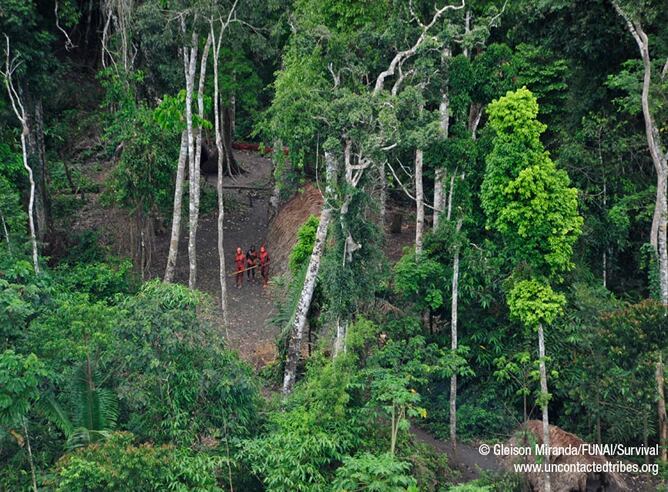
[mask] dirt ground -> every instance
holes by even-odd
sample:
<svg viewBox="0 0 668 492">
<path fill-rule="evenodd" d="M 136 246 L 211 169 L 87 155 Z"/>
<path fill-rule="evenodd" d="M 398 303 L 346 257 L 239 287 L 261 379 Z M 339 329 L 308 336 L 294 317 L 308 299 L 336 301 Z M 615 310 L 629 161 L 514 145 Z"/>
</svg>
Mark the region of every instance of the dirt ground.
<svg viewBox="0 0 668 492">
<path fill-rule="evenodd" d="M 271 161 L 254 153 L 236 151 L 235 156 L 247 172 L 234 179 L 225 177 L 224 184 L 228 186 L 238 185 L 267 188 L 263 190 L 252 189 L 225 190 L 224 195 L 226 206 L 224 225 L 224 241 L 226 268 L 228 273 L 234 271 L 234 255 L 237 247 L 241 247 L 245 252 L 253 245 L 257 250 L 265 242 L 268 222 L 268 208 L 270 192 Z M 272 303 L 270 289 L 264 289 L 258 273 L 254 282 L 245 279 L 242 289 L 235 288 L 234 276 L 228 276 L 229 339 L 227 344 L 241 353 L 242 357 L 258 368 L 272 362 L 276 356 L 275 339 L 278 330 L 267 322 L 272 312 Z M 216 307 L 220 306 L 220 295 L 217 241 L 217 208 L 200 216 L 197 238 L 197 259 L 198 265 L 197 288 L 211 295 L 215 300 Z M 152 263 L 151 276 L 159 277 L 163 274 L 169 247 L 168 233 L 156 238 Z M 188 284 L 187 234 L 183 232 L 181 240 L 175 275 L 175 281 Z M 203 194 L 205 187 L 214 194 L 216 176 L 209 176 L 202 182 Z M 267 245 L 270 257 L 272 253 L 271 246 Z"/>
</svg>

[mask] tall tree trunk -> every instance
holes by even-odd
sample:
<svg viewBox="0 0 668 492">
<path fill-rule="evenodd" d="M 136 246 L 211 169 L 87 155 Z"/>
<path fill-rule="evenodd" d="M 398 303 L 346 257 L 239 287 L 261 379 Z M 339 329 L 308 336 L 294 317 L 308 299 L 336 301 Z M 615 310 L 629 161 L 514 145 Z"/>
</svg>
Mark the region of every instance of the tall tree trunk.
<svg viewBox="0 0 668 492">
<path fill-rule="evenodd" d="M 187 130 L 182 132 L 175 187 L 170 244 L 166 268 L 164 278 L 164 282 L 172 282 L 174 277 L 174 273 L 178 255 L 181 228 L 182 206 L 182 202 L 185 173 L 185 167 L 188 151 L 188 141 Z"/>
<path fill-rule="evenodd" d="M 222 112 L 222 118 L 221 123 L 223 140 L 224 156 L 228 175 L 231 176 L 242 173 L 243 169 L 240 167 L 233 154 L 233 112 L 231 108 L 227 107 L 223 107 Z"/>
<path fill-rule="evenodd" d="M 200 191 L 200 166 L 202 142 L 202 127 L 200 123 L 197 129 L 195 141 L 195 151 L 192 168 L 192 173 L 189 180 L 190 190 L 189 231 L 189 243 L 188 247 L 189 255 L 189 287 L 195 290 L 197 281 L 197 272 L 196 243 L 199 215 Z M 200 69 L 198 90 L 197 94 L 198 112 L 198 117 L 200 122 L 204 119 L 204 92 L 206 76 L 208 54 L 212 40 L 209 33 L 204 47 L 200 63 Z"/>
<path fill-rule="evenodd" d="M 331 217 L 331 200 L 333 191 L 336 169 L 335 157 L 329 152 L 325 152 L 326 168 L 326 185 L 325 200 L 321 211 L 319 224 L 317 229 L 313 248 L 309 262 L 301 294 L 297 306 L 290 338 L 284 376 L 283 389 L 283 394 L 289 394 L 295 385 L 297 365 L 301 352 L 301 344 L 308 313 L 316 283 L 317 277 L 324 248 L 329 224 Z"/>
<path fill-rule="evenodd" d="M 44 242 L 49 229 L 48 197 L 46 176 L 47 174 L 43 134 L 43 112 L 41 100 L 33 98 L 27 84 L 19 85 L 19 91 L 25 111 L 25 125 L 28 131 L 26 135 L 26 149 L 27 159 L 33 174 L 33 179 L 35 184 L 34 203 L 35 230 L 37 241 Z"/>
<path fill-rule="evenodd" d="M 632 17 L 620 7 L 617 1 L 613 0 L 613 5 L 619 15 L 625 20 L 627 27 L 637 44 L 642 60 L 644 69 L 641 99 L 641 103 L 645 126 L 647 142 L 657 176 L 657 192 L 653 220 L 651 229 L 650 242 L 657 254 L 659 263 L 660 296 L 663 304 L 668 306 L 668 247 L 666 239 L 666 232 L 668 217 L 668 206 L 666 202 L 666 187 L 668 183 L 668 152 L 662 144 L 660 131 L 654 120 L 649 99 L 652 80 L 652 66 L 649 48 L 649 40 L 640 22 Z M 662 79 L 666 73 L 661 73 Z"/>
<path fill-rule="evenodd" d="M 456 171 L 452 174 L 450 178 L 450 182 L 449 191 L 447 199 L 447 212 L 446 217 L 449 222 L 451 220 L 453 201 L 453 196 L 455 180 Z"/>
<path fill-rule="evenodd" d="M 444 182 L 447 174 L 446 169 L 440 168 L 435 170 L 433 202 L 433 229 L 435 230 L 439 227 L 441 217 L 445 208 Z"/>
<path fill-rule="evenodd" d="M 9 38 L 5 33 L 6 45 L 5 73 L 3 73 L 6 87 L 11 105 L 14 112 L 21 125 L 21 136 L 22 160 L 24 168 L 28 174 L 30 185 L 30 190 L 28 208 L 28 214 L 33 263 L 35 273 L 39 273 L 38 249 L 34 216 L 34 209 L 36 186 L 32 168 L 29 163 L 28 156 L 28 148 L 27 139 L 30 134 L 29 121 L 25 108 L 25 103 L 21 98 L 20 91 L 17 91 L 13 78 L 13 74 L 16 67 L 15 60 L 11 58 L 10 51 L 10 42 Z"/>
<path fill-rule="evenodd" d="M 421 254 L 423 247 L 424 214 L 424 203 L 423 180 L 423 149 L 417 149 L 415 153 L 415 167 L 416 209 L 416 220 L 415 243 L 415 248 L 416 254 Z"/>
<path fill-rule="evenodd" d="M 8 228 L 6 222 L 4 215 L 0 209 L 0 222 L 2 223 L 3 231 L 7 245 L 7 248 L 9 256 L 11 257 L 12 255 L 11 240 L 10 240 Z"/>
<path fill-rule="evenodd" d="M 449 135 L 450 114 L 449 103 L 448 75 L 448 63 L 451 56 L 451 51 L 448 46 L 443 50 L 441 62 L 446 75 L 445 78 L 444 88 L 441 94 L 441 100 L 439 104 L 439 126 L 442 138 L 447 139 Z M 436 170 L 435 175 L 433 204 L 434 208 L 433 213 L 433 230 L 437 229 L 440 219 L 444 212 L 445 208 L 445 200 L 444 183 L 448 172 L 442 167 Z"/>
<path fill-rule="evenodd" d="M 199 165 L 195 158 L 195 141 L 194 137 L 192 103 L 193 102 L 194 84 L 198 54 L 198 45 L 199 37 L 195 30 L 193 30 L 189 55 L 185 55 L 188 51 L 187 47 L 184 51 L 184 56 L 188 56 L 186 66 L 186 98 L 185 102 L 186 126 L 188 145 L 189 187 L 189 240 L 188 245 L 189 267 L 189 284 L 190 288 L 194 288 L 196 272 L 196 248 L 195 244 L 196 232 L 196 219 L 197 215 L 196 202 L 197 201 L 196 194 L 197 187 L 194 183 L 198 181 L 199 172 L 196 169 Z M 185 34 L 185 21 L 182 21 L 182 29 Z"/>
<path fill-rule="evenodd" d="M 47 178 L 48 176 L 44 138 L 43 106 L 40 98 L 34 99 L 31 94 L 28 94 L 29 110 L 27 115 L 29 120 L 33 120 L 28 125 L 30 129 L 28 140 L 28 158 L 33 170 L 36 188 L 35 199 L 36 232 L 38 241 L 44 242 L 48 234 L 50 227 L 49 199 Z"/>
<path fill-rule="evenodd" d="M 32 169 L 28 164 L 25 133 L 28 129 L 24 129 L 21 136 L 22 150 L 24 168 L 25 168 L 28 174 L 30 185 L 30 191 L 28 207 L 29 226 L 32 250 L 33 264 L 35 273 L 39 273 L 38 251 L 34 215 L 35 191 L 36 187 Z"/>
<path fill-rule="evenodd" d="M 273 170 L 272 174 L 273 184 L 272 193 L 269 200 L 268 219 L 272 220 L 278 211 L 280 203 L 280 192 L 279 169 L 282 164 L 283 155 L 277 150 L 283 147 L 282 141 L 277 139 L 273 142 L 272 157 Z"/>
<path fill-rule="evenodd" d="M 343 320 L 343 321 L 339 318 L 337 318 L 336 325 L 337 330 L 336 333 L 336 337 L 334 347 L 334 358 L 340 354 L 345 352 L 345 340 L 347 329 L 347 320 Z"/>
<path fill-rule="evenodd" d="M 548 392 L 547 377 L 545 357 L 545 345 L 543 325 L 540 323 L 538 328 L 539 348 L 539 362 L 540 376 L 541 398 L 547 398 Z M 549 425 L 548 405 L 547 401 L 544 401 L 542 408 L 543 443 L 548 450 L 550 446 Z M 544 492 L 551 492 L 550 472 L 545 471 L 544 476 L 545 485 Z M 545 457 L 545 463 L 549 462 L 549 455 Z"/>
<path fill-rule="evenodd" d="M 223 323 L 227 338 L 228 321 L 226 275 L 224 244 L 224 210 L 223 187 L 223 165 L 224 157 L 223 138 L 221 124 L 221 113 L 219 89 L 219 80 L 218 65 L 223 33 L 222 27 L 219 36 L 216 41 L 213 23 L 211 21 L 211 36 L 214 40 L 213 45 L 214 97 L 214 118 L 217 152 L 218 150 L 217 169 L 218 173 L 217 178 L 218 212 L 218 218 L 217 222 L 218 234 L 217 243 L 219 259 L 219 278 L 221 293 L 221 307 L 223 318 Z"/>
<path fill-rule="evenodd" d="M 34 462 L 31 444 L 26 421 L 25 416 L 22 423 L 26 442 L 27 451 L 31 475 L 33 492 L 38 492 L 37 484 L 36 475 L 36 470 Z"/>
<path fill-rule="evenodd" d="M 659 353 L 656 365 L 655 376 L 657 388 L 657 406 L 658 418 L 659 440 L 660 457 L 661 461 L 665 463 L 668 459 L 668 421 L 666 411 L 664 384 L 664 366 L 662 360 L 662 354 Z"/>
<path fill-rule="evenodd" d="M 666 186 L 668 179 L 668 173 L 662 175 L 658 178 L 657 197 L 657 202 L 659 202 L 659 210 L 660 217 L 657 237 L 658 241 L 658 253 L 660 294 L 661 302 L 664 306 L 668 306 L 668 254 L 667 233 L 668 225 L 667 221 L 668 217 L 668 203 Z"/>
<path fill-rule="evenodd" d="M 380 204 L 379 216 L 380 228 L 383 235 L 385 234 L 386 227 L 387 205 L 387 186 L 386 165 L 386 161 L 382 159 L 378 169 L 379 170 L 380 188 L 379 200 Z"/>
<path fill-rule="evenodd" d="M 459 280 L 460 258 L 460 249 L 458 245 L 455 250 L 453 261 L 452 288 L 451 311 L 451 349 L 454 354 L 458 347 L 458 292 Z M 453 447 L 456 447 L 457 440 L 456 425 L 457 420 L 456 415 L 457 385 L 457 373 L 452 374 L 450 384 L 450 399 L 449 403 L 450 411 L 450 439 Z M 462 226 L 463 220 L 460 218 L 457 223 L 456 229 L 458 233 Z"/>
</svg>

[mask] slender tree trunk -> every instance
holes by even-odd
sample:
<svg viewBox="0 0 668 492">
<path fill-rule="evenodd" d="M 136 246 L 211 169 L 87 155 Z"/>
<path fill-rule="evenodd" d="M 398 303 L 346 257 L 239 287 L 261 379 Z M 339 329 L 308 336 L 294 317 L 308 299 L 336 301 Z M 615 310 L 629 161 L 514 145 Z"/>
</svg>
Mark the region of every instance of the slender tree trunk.
<svg viewBox="0 0 668 492">
<path fill-rule="evenodd" d="M 10 241 L 9 233 L 5 219 L 4 215 L 0 209 L 0 222 L 2 223 L 3 231 L 7 245 L 8 253 L 10 257 L 12 256 L 11 239 Z"/>
<path fill-rule="evenodd" d="M 37 492 L 38 490 L 37 486 L 35 466 L 32 451 L 28 430 L 25 417 L 24 417 L 22 422 L 23 426 L 24 433 L 26 440 L 26 444 L 28 455 L 29 463 L 31 474 L 33 492 Z"/>
<path fill-rule="evenodd" d="M 217 223 L 218 233 L 218 238 L 217 243 L 219 259 L 219 279 L 221 291 L 221 307 L 223 318 L 223 323 L 227 338 L 228 321 L 227 300 L 226 273 L 224 247 L 224 210 L 223 187 L 223 163 L 224 159 L 223 138 L 221 124 L 221 114 L 219 88 L 219 80 L 218 65 L 221 45 L 222 41 L 223 28 L 216 42 L 215 37 L 213 22 L 211 24 L 211 36 L 214 40 L 213 47 L 214 91 L 214 118 L 217 152 L 218 150 L 217 171 L 218 219 Z"/>
<path fill-rule="evenodd" d="M 280 203 L 280 190 L 279 173 L 283 157 L 278 149 L 282 149 L 283 147 L 282 141 L 276 139 L 273 143 L 272 159 L 273 167 L 273 186 L 272 193 L 269 200 L 269 211 L 268 209 L 269 221 L 277 214 Z"/>
<path fill-rule="evenodd" d="M 440 168 L 435 171 L 433 205 L 434 208 L 433 213 L 433 229 L 435 230 L 439 227 L 441 217 L 445 208 L 444 180 L 446 179 L 446 169 Z"/>
<path fill-rule="evenodd" d="M 613 0 L 613 5 L 617 12 L 624 20 L 639 49 L 644 68 L 641 101 L 648 146 L 657 176 L 657 192 L 653 220 L 651 229 L 650 242 L 657 254 L 659 262 L 659 273 L 661 301 L 664 305 L 668 305 L 668 247 L 666 239 L 666 232 L 668 217 L 668 206 L 666 202 L 666 187 L 668 183 L 668 153 L 662 144 L 660 131 L 655 122 L 649 100 L 652 80 L 652 66 L 649 47 L 649 39 L 640 22 L 633 18 L 621 8 L 617 1 Z M 665 71 L 660 75 L 665 78 Z"/>
<path fill-rule="evenodd" d="M 445 140 L 449 137 L 449 125 L 450 121 L 449 106 L 448 71 L 448 63 L 451 56 L 451 50 L 447 47 L 443 50 L 442 57 L 442 62 L 443 68 L 446 74 L 446 78 L 439 105 L 439 126 L 442 138 Z M 435 174 L 433 208 L 433 230 L 437 229 L 445 209 L 445 203 L 446 199 L 444 189 L 444 184 L 447 173 L 446 169 L 441 167 L 436 170 Z"/>
<path fill-rule="evenodd" d="M 416 220 L 415 243 L 415 248 L 416 254 L 421 254 L 423 247 L 424 214 L 424 203 L 423 180 L 423 149 L 417 149 L 415 153 L 415 173 L 416 203 Z"/>
<path fill-rule="evenodd" d="M 337 327 L 336 336 L 334 347 L 334 357 L 335 357 L 342 353 L 345 353 L 345 340 L 347 329 L 347 321 L 337 318 L 336 327 Z"/>
<path fill-rule="evenodd" d="M 664 367 L 661 353 L 659 353 L 656 366 L 655 376 L 657 388 L 657 405 L 658 419 L 659 439 L 660 457 L 661 461 L 665 463 L 668 459 L 668 421 L 666 413 L 666 407 L 664 385 Z"/>
<path fill-rule="evenodd" d="M 194 158 L 189 182 L 190 190 L 189 231 L 189 242 L 188 246 L 189 256 L 189 287 L 195 290 L 197 282 L 197 262 L 196 243 L 199 215 L 200 189 L 200 165 L 202 142 L 202 127 L 200 123 L 197 129 L 195 141 Z M 204 119 L 204 92 L 206 76 L 208 54 L 212 40 L 209 33 L 202 54 L 200 65 L 199 83 L 197 95 L 198 111 L 198 117 L 200 122 Z"/>
<path fill-rule="evenodd" d="M 182 132 L 178 164 L 177 169 L 174 198 L 170 244 L 166 268 L 164 278 L 164 282 L 172 282 L 177 261 L 181 229 L 182 205 L 183 192 L 185 176 L 185 168 L 188 151 L 188 139 L 187 130 Z"/>
<path fill-rule="evenodd" d="M 37 240 L 43 243 L 46 239 L 50 227 L 49 212 L 49 205 L 47 181 L 47 170 L 44 141 L 43 124 L 43 111 L 41 99 L 34 99 L 27 89 L 25 90 L 28 107 L 27 115 L 29 132 L 27 136 L 27 142 L 28 160 L 32 169 L 36 188 L 34 209 L 36 221 L 36 230 Z"/>
<path fill-rule="evenodd" d="M 607 289 L 608 270 L 607 246 L 604 246 L 604 250 L 602 256 L 602 279 L 603 287 Z M 604 175 L 603 178 L 603 209 L 604 213 L 607 213 L 607 185 L 606 180 Z M 599 161 L 602 166 L 602 159 L 601 150 L 599 144 Z"/>
<path fill-rule="evenodd" d="M 383 158 L 379 166 L 380 192 L 379 197 L 380 207 L 379 216 L 380 228 L 383 235 L 385 234 L 386 226 L 387 204 L 387 185 L 386 166 L 386 162 Z"/>
<path fill-rule="evenodd" d="M 232 146 L 233 144 L 233 133 L 232 129 L 233 125 L 233 114 L 231 108 L 223 107 L 222 112 L 222 118 L 221 123 L 223 139 L 223 144 L 226 166 L 228 171 L 228 175 L 231 176 L 242 173 L 243 170 L 235 159 Z"/>
<path fill-rule="evenodd" d="M 189 267 L 189 284 L 190 288 L 194 288 L 196 273 L 196 247 L 195 243 L 196 233 L 196 221 L 197 213 L 196 204 L 197 200 L 196 195 L 196 184 L 199 174 L 196 169 L 199 165 L 195 158 L 195 144 L 193 124 L 193 116 L 192 107 L 194 88 L 194 83 L 198 53 L 198 44 L 199 38 L 197 32 L 193 31 L 189 56 L 186 60 L 187 69 L 185 74 L 186 80 L 186 99 L 185 103 L 186 123 L 186 127 L 188 143 L 189 185 L 189 240 L 188 245 Z M 182 25 L 182 29 L 185 34 L 185 20 Z M 187 47 L 184 51 L 184 57 L 188 52 Z"/>
<path fill-rule="evenodd" d="M 658 253 L 659 271 L 660 293 L 661 301 L 664 306 L 668 306 L 668 246 L 667 242 L 668 214 L 668 203 L 666 191 L 666 186 L 668 179 L 668 174 L 663 174 L 658 178 L 657 199 L 660 203 L 660 216 L 658 232 Z"/>
<path fill-rule="evenodd" d="M 453 200 L 453 196 L 456 172 L 451 175 L 450 180 L 450 184 L 448 196 L 447 201 L 447 213 L 446 217 L 449 222 L 451 220 Z"/>
<path fill-rule="evenodd" d="M 543 325 L 540 323 L 538 328 L 539 348 L 539 359 L 541 397 L 546 398 L 548 394 L 547 375 L 545 357 L 545 345 Z M 550 446 L 549 425 L 548 404 L 546 400 L 542 406 L 542 417 L 543 439 L 543 443 L 548 450 Z M 547 492 L 551 492 L 550 474 L 546 471 L 544 475 L 545 486 L 544 491 Z M 545 457 L 545 463 L 549 462 L 549 455 Z"/>
<path fill-rule="evenodd" d="M 455 250 L 453 261 L 452 288 L 451 311 L 451 349 L 454 354 L 458 347 L 458 292 L 459 280 L 460 258 L 460 249 L 458 245 Z M 450 439 L 453 447 L 456 447 L 457 441 L 456 424 L 457 420 L 456 413 L 457 387 L 457 373 L 452 374 L 450 384 L 450 399 L 449 403 L 450 409 Z M 456 228 L 458 233 L 461 229 L 463 221 L 459 218 Z"/>
<path fill-rule="evenodd" d="M 297 365 L 301 352 L 301 344 L 308 314 L 315 286 L 326 239 L 328 227 L 331 217 L 331 205 L 330 201 L 332 196 L 335 176 L 335 157 L 327 151 L 325 155 L 326 167 L 326 186 L 325 199 L 321 213 L 314 244 L 308 266 L 302 291 L 298 302 L 289 343 L 283 386 L 283 393 L 288 394 L 292 391 L 296 378 Z"/>
<path fill-rule="evenodd" d="M 24 128 L 21 137 L 23 160 L 24 167 L 28 174 L 30 185 L 30 191 L 28 209 L 29 225 L 32 250 L 33 265 L 35 273 L 39 273 L 38 251 L 35 226 L 34 215 L 35 191 L 35 181 L 34 181 L 32 168 L 28 164 L 25 133 L 27 133 L 27 128 Z"/>
</svg>

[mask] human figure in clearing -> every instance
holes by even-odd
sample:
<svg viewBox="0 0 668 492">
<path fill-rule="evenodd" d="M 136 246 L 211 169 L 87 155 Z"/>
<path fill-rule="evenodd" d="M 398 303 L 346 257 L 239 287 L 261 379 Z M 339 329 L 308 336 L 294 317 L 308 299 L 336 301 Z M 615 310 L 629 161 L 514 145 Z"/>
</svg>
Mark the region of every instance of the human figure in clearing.
<svg viewBox="0 0 668 492">
<path fill-rule="evenodd" d="M 246 264 L 247 276 L 249 281 L 255 281 L 256 271 L 256 267 L 258 259 L 258 255 L 254 247 L 255 246 L 251 246 L 249 250 L 246 254 Z"/>
<path fill-rule="evenodd" d="M 243 285 L 243 281 L 244 277 L 243 272 L 245 267 L 246 261 L 246 257 L 240 247 L 237 247 L 235 256 L 236 274 L 235 273 L 236 287 L 240 289 Z"/>
<path fill-rule="evenodd" d="M 266 287 L 268 285 L 269 275 L 269 270 L 270 258 L 265 246 L 261 246 L 259 256 L 259 260 L 260 270 L 263 280 L 263 287 Z"/>
</svg>

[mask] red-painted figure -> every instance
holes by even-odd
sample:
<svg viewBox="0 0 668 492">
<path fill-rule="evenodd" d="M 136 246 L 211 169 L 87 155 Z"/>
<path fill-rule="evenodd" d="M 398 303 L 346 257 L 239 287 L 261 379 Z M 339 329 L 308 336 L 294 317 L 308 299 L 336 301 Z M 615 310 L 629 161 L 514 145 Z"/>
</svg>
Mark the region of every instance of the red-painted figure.
<svg viewBox="0 0 668 492">
<path fill-rule="evenodd" d="M 246 257 L 239 246 L 236 250 L 235 258 L 236 272 L 236 287 L 240 289 L 243 285 L 243 281 L 244 277 L 243 272 L 245 267 L 246 261 Z"/>
<path fill-rule="evenodd" d="M 269 270 L 270 258 L 268 253 L 265 247 L 261 245 L 259 256 L 259 260 L 260 270 L 263 280 L 263 285 L 265 288 L 268 284 L 269 276 Z"/>
<path fill-rule="evenodd" d="M 258 255 L 254 247 L 255 246 L 251 246 L 249 250 L 246 254 L 246 262 L 247 276 L 250 283 L 251 280 L 255 281 L 256 271 L 256 267 L 258 259 Z"/>
</svg>

